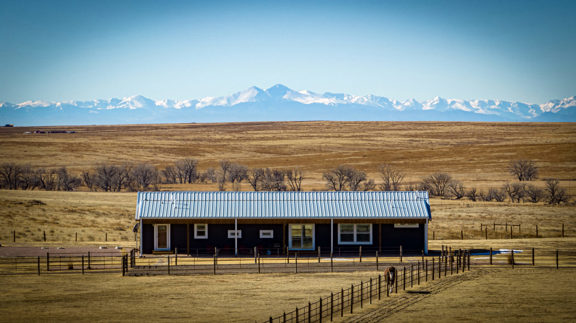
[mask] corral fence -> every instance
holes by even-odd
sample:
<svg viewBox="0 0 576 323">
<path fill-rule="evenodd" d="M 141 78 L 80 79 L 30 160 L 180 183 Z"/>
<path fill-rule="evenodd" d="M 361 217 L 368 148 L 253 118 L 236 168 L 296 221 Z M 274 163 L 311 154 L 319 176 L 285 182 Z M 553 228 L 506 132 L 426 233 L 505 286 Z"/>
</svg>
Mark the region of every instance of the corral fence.
<svg viewBox="0 0 576 323">
<path fill-rule="evenodd" d="M 34 274 L 38 275 L 60 273 L 117 273 L 124 268 L 124 263 L 130 256 L 135 254 L 134 248 L 129 253 L 109 252 L 66 253 L 48 253 L 44 256 L 22 256 L 0 257 L 0 275 Z"/>
<path fill-rule="evenodd" d="M 371 304 L 375 301 L 390 297 L 392 293 L 397 294 L 399 290 L 405 291 L 422 283 L 439 279 L 446 276 L 456 274 L 470 270 L 470 252 L 466 250 L 458 250 L 451 254 L 445 253 L 433 258 L 408 264 L 397 264 L 393 267 L 396 269 L 395 279 L 390 280 L 388 272 L 369 279 L 356 284 L 351 284 L 349 288 L 334 292 L 327 296 L 321 297 L 316 302 L 310 302 L 306 305 L 276 316 L 270 316 L 266 322 L 272 323 L 276 322 L 283 323 L 289 322 L 304 323 L 310 323 L 326 321 L 332 321 L 347 314 L 353 314 L 355 310 L 361 309 L 364 305 Z"/>
<path fill-rule="evenodd" d="M 576 228 L 570 227 L 562 223 L 528 224 L 508 222 L 492 222 L 488 223 L 484 223 L 464 225 L 461 230 L 452 230 L 432 228 L 429 233 L 430 240 L 444 240 L 457 239 L 461 240 L 492 239 L 509 239 L 532 238 L 562 238 L 570 236 L 574 236 Z"/>
</svg>

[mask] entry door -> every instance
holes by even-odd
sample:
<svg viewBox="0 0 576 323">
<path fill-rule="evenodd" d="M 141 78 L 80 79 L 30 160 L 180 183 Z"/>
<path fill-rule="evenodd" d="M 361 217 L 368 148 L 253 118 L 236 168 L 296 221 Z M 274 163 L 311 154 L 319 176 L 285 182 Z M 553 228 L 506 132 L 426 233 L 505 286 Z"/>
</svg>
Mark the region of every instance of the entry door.
<svg viewBox="0 0 576 323">
<path fill-rule="evenodd" d="M 289 224 L 289 235 L 290 249 L 311 250 L 315 249 L 314 232 L 314 224 Z"/>
<path fill-rule="evenodd" d="M 170 233 L 169 228 L 170 228 L 169 224 L 159 224 L 155 225 L 155 250 L 170 250 Z"/>
</svg>

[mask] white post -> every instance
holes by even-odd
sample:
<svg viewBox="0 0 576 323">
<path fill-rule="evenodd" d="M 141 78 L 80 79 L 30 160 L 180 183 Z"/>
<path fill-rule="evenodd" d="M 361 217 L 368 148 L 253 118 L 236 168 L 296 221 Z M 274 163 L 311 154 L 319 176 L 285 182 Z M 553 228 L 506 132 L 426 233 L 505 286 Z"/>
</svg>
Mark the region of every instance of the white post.
<svg viewBox="0 0 576 323">
<path fill-rule="evenodd" d="M 235 245 L 235 256 L 238 256 L 238 245 L 237 241 L 238 237 L 237 220 L 237 218 L 235 218 L 235 239 L 234 237 Z"/>
<path fill-rule="evenodd" d="M 139 227 L 140 233 L 139 250 L 140 256 L 141 258 L 143 254 L 143 221 L 144 220 L 140 219 L 140 223 Z"/>
<path fill-rule="evenodd" d="M 333 218 L 331 218 L 330 227 L 331 231 L 330 236 L 331 242 L 331 246 L 330 251 L 332 255 L 334 251 L 333 244 Z"/>
<path fill-rule="evenodd" d="M 428 219 L 426 219 L 426 221 L 424 231 L 424 252 L 427 256 L 428 254 Z"/>
</svg>

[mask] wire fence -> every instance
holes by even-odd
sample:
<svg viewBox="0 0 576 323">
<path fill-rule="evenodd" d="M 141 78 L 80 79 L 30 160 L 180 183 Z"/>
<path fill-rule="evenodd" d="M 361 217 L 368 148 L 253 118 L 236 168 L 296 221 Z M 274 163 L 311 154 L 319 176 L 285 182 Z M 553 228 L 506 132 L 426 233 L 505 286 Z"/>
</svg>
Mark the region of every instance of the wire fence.
<svg viewBox="0 0 576 323">
<path fill-rule="evenodd" d="M 306 305 L 276 316 L 270 316 L 266 322 L 289 322 L 306 323 L 321 322 L 326 319 L 332 321 L 336 318 L 342 317 L 346 314 L 352 314 L 366 305 L 398 293 L 399 290 L 404 291 L 426 282 L 470 270 L 470 251 L 461 251 L 452 255 L 444 254 L 439 257 L 408 264 L 394 266 L 395 272 L 393 279 L 390 275 L 390 267 L 386 267 L 386 271 L 382 274 L 356 284 L 351 284 L 349 288 L 334 292 L 325 297 L 320 297 L 316 302 L 310 302 Z"/>
<path fill-rule="evenodd" d="M 6 275 L 33 274 L 38 275 L 56 273 L 106 273 L 113 272 L 118 273 L 123 267 L 122 258 L 127 256 L 117 252 L 111 253 L 99 252 L 97 253 L 89 252 L 84 254 L 79 254 L 67 253 L 63 254 L 55 253 L 48 253 L 44 256 L 28 256 L 6 257 L 0 257 L 0 275 Z"/>
</svg>

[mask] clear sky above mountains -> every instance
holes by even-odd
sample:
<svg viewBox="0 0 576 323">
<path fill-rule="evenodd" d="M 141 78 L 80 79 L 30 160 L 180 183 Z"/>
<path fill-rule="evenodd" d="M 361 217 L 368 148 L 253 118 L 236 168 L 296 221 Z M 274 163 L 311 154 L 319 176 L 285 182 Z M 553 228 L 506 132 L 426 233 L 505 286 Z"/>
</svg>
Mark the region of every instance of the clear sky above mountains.
<svg viewBox="0 0 576 323">
<path fill-rule="evenodd" d="M 576 95 L 576 1 L 141 1 L 54 1 L 1 0 L 0 5 L 0 101 L 19 102 L 27 100 L 84 100 L 141 94 L 156 99 L 185 99 L 224 95 L 254 85 L 264 88 L 282 82 L 294 89 L 351 93 L 357 95 L 374 94 L 396 99 L 429 99 L 437 96 L 466 99 L 498 99 L 539 103 Z"/>
</svg>

